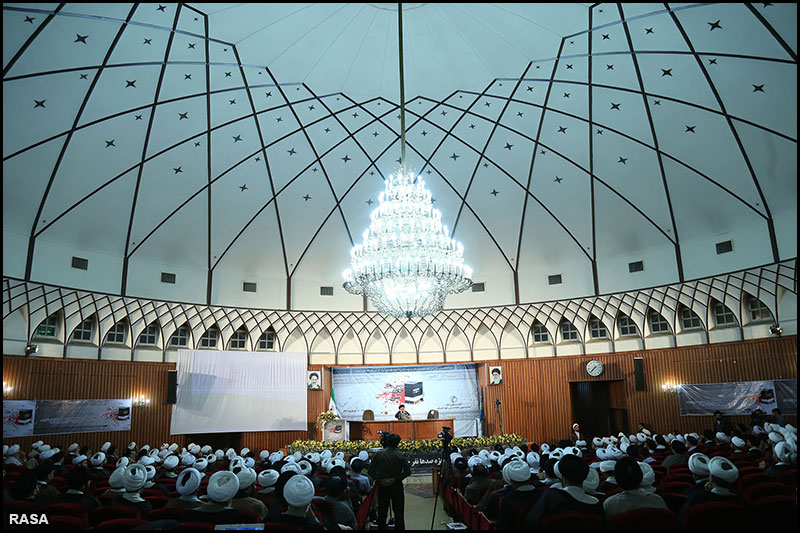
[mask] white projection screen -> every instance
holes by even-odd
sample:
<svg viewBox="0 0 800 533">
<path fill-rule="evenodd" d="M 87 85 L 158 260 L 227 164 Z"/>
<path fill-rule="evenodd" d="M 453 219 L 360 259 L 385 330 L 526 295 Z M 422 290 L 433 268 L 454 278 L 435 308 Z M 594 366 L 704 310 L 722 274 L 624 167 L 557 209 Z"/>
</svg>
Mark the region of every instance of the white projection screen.
<svg viewBox="0 0 800 533">
<path fill-rule="evenodd" d="M 179 350 L 177 365 L 177 401 L 172 410 L 170 434 L 188 434 L 234 432 L 307 430 L 307 389 L 306 382 L 307 356 L 302 353 L 277 353 L 201 350 Z"/>
</svg>

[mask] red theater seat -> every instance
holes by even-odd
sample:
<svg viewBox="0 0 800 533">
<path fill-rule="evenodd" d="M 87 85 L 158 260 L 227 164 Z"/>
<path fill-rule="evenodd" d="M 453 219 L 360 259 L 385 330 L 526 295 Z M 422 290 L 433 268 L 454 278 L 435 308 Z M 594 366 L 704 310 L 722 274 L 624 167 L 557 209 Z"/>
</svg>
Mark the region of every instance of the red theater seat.
<svg viewBox="0 0 800 533">
<path fill-rule="evenodd" d="M 48 516 L 72 516 L 87 521 L 87 527 L 88 525 L 88 510 L 85 506 L 78 504 L 61 503 L 57 504 L 52 504 L 43 508 L 42 512 Z"/>
<path fill-rule="evenodd" d="M 766 483 L 770 483 L 775 482 L 775 478 L 765 474 L 761 473 L 754 474 L 749 474 L 745 476 L 739 478 L 737 484 L 740 491 L 743 491 L 754 485 Z"/>
<path fill-rule="evenodd" d="M 540 529 L 549 530 L 587 530 L 604 529 L 604 520 L 603 516 L 598 514 L 578 513 L 561 513 L 552 515 L 542 518 L 540 525 Z"/>
<path fill-rule="evenodd" d="M 743 529 L 749 529 L 749 524 L 748 515 L 743 507 L 733 504 L 722 502 L 710 502 L 695 505 L 687 508 L 684 512 L 683 519 L 683 529 L 698 530 Z"/>
<path fill-rule="evenodd" d="M 743 495 L 745 502 L 749 504 L 762 498 L 774 496 L 792 496 L 793 492 L 791 488 L 783 484 L 775 482 L 768 483 L 762 483 L 751 486 L 743 491 Z"/>
<path fill-rule="evenodd" d="M 689 487 L 691 486 L 691 483 L 681 482 L 672 482 L 670 483 L 661 483 L 658 487 L 659 493 L 663 493 L 670 492 L 681 494 Z"/>
<path fill-rule="evenodd" d="M 685 504 L 687 500 L 687 496 L 683 494 L 674 493 L 666 492 L 661 494 L 662 499 L 664 500 L 668 508 L 675 513 L 679 513 Z"/>
<path fill-rule="evenodd" d="M 747 506 L 752 519 L 751 527 L 756 530 L 763 529 L 797 530 L 797 503 L 796 498 L 789 496 L 771 496 L 758 499 Z"/>
<path fill-rule="evenodd" d="M 66 515 L 47 515 L 49 526 L 43 526 L 50 529 L 67 530 L 88 530 L 89 528 L 88 520 Z M 42 526 L 32 526 L 32 529 L 37 529 Z"/>
<path fill-rule="evenodd" d="M 677 524 L 677 514 L 669 509 L 647 508 L 645 509 L 637 509 L 621 513 L 615 516 L 612 521 L 612 529 L 627 530 L 669 530 L 678 529 Z"/>
<path fill-rule="evenodd" d="M 180 522 L 181 519 L 188 509 L 182 508 L 161 508 L 159 509 L 154 509 L 148 513 L 147 518 L 149 521 L 164 520 L 175 520 Z"/>
<path fill-rule="evenodd" d="M 199 522 L 181 522 L 179 525 L 181 530 L 204 530 L 208 529 L 213 530 L 215 529 L 215 523 Z"/>
<path fill-rule="evenodd" d="M 140 519 L 140 511 L 136 508 L 125 505 L 108 505 L 99 507 L 89 513 L 89 521 L 92 527 L 96 527 L 100 523 L 117 519 L 125 518 L 134 519 Z"/>
<path fill-rule="evenodd" d="M 121 519 L 108 520 L 97 525 L 94 529 L 99 530 L 110 530 L 115 529 L 130 530 L 148 523 L 146 520 L 127 518 L 119 518 Z"/>
</svg>

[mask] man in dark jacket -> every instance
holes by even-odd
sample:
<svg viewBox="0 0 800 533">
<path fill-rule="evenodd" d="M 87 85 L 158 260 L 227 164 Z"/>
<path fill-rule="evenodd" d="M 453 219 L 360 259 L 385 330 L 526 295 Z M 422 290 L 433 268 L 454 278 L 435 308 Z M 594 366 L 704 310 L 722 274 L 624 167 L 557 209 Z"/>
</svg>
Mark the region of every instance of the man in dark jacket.
<svg viewBox="0 0 800 533">
<path fill-rule="evenodd" d="M 66 479 L 68 490 L 58 496 L 57 503 L 66 503 L 83 505 L 90 512 L 100 506 L 100 502 L 94 497 L 88 494 L 91 483 L 91 478 L 87 469 L 80 467 L 76 467 L 67 475 Z"/>
<path fill-rule="evenodd" d="M 390 501 L 395 517 L 395 529 L 404 531 L 404 504 L 403 479 L 411 475 L 411 470 L 407 459 L 397 448 L 401 440 L 400 436 L 396 434 L 389 434 L 385 441 L 385 448 L 373 457 L 368 470 L 370 477 L 375 480 L 378 485 L 378 529 L 386 529 L 386 519 Z"/>
<path fill-rule="evenodd" d="M 523 525 L 523 529 L 538 529 L 543 518 L 550 515 L 571 512 L 594 514 L 602 517 L 603 509 L 598 499 L 585 493 L 582 486 L 589 472 L 589 466 L 580 458 L 574 455 L 566 455 L 559 460 L 556 469 L 561 478 L 562 488 L 550 488 L 544 492 L 526 518 Z"/>
</svg>

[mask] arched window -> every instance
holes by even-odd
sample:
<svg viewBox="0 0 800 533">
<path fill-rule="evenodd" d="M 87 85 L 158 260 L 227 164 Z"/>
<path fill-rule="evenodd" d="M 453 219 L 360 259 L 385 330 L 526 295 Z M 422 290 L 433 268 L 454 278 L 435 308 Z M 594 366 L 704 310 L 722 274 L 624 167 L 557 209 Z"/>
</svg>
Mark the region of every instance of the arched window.
<svg viewBox="0 0 800 533">
<path fill-rule="evenodd" d="M 660 314 L 654 310 L 650 309 L 648 315 L 648 319 L 651 333 L 670 333 L 670 328 L 669 324 L 665 318 Z"/>
<path fill-rule="evenodd" d="M 188 346 L 189 340 L 189 326 L 185 324 L 178 328 L 172 335 L 169 342 L 169 347 L 184 347 Z"/>
<path fill-rule="evenodd" d="M 702 323 L 698 315 L 693 312 L 692 310 L 685 306 L 680 306 L 679 311 L 679 316 L 681 324 L 683 330 L 697 330 L 703 328 Z"/>
<path fill-rule="evenodd" d="M 233 334 L 229 342 L 229 350 L 242 350 L 246 349 L 247 334 L 247 330 L 243 327 L 241 327 Z"/>
<path fill-rule="evenodd" d="M 608 338 L 608 334 L 607 330 L 605 326 L 598 318 L 592 317 L 589 323 L 590 338 L 595 339 L 603 339 Z"/>
<path fill-rule="evenodd" d="M 751 322 L 771 321 L 772 317 L 771 313 L 765 304 L 755 297 L 748 295 L 747 298 L 747 304 L 749 317 Z"/>
<path fill-rule="evenodd" d="M 631 318 L 624 314 L 620 313 L 617 323 L 618 323 L 619 331 L 620 336 L 638 336 L 638 331 L 635 323 Z"/>
<path fill-rule="evenodd" d="M 260 336 L 258 344 L 258 349 L 261 350 L 267 350 L 265 351 L 275 350 L 276 344 L 275 339 L 276 341 L 275 331 L 271 328 L 265 332 Z"/>
<path fill-rule="evenodd" d="M 157 323 L 152 323 L 145 328 L 140 334 L 137 344 L 141 346 L 156 346 L 158 342 L 159 334 L 159 327 Z"/>
<path fill-rule="evenodd" d="M 60 313 L 56 312 L 49 316 L 38 325 L 34 333 L 34 337 L 43 338 L 57 338 L 58 334 L 58 328 L 60 321 Z"/>
<path fill-rule="evenodd" d="M 127 322 L 123 319 L 118 322 L 107 332 L 105 340 L 105 344 L 124 344 L 125 342 L 127 330 Z"/>
<path fill-rule="evenodd" d="M 579 341 L 579 334 L 577 329 L 570 321 L 564 320 L 561 324 L 560 330 L 561 328 L 562 341 Z"/>
<path fill-rule="evenodd" d="M 200 339 L 199 348 L 216 348 L 219 337 L 219 332 L 216 326 L 212 326 L 202 335 Z"/>
<path fill-rule="evenodd" d="M 90 317 L 81 322 L 75 329 L 72 334 L 71 340 L 75 341 L 84 342 L 91 342 L 92 340 L 94 325 L 94 317 Z"/>
<path fill-rule="evenodd" d="M 550 343 L 549 335 L 548 332 L 544 326 L 538 322 L 535 322 L 532 328 L 533 335 L 533 339 L 534 343 Z"/>
<path fill-rule="evenodd" d="M 716 326 L 735 326 L 737 323 L 734 313 L 730 309 L 720 302 L 712 300 L 712 310 L 714 321 Z"/>
</svg>

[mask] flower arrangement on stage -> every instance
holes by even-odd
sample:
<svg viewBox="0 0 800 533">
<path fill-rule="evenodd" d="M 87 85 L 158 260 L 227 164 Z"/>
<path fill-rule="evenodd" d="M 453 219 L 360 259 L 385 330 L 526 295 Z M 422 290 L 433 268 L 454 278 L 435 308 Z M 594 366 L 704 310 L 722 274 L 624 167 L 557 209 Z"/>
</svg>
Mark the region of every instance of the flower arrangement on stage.
<svg viewBox="0 0 800 533">
<path fill-rule="evenodd" d="M 325 411 L 321 413 L 320 413 L 317 418 L 318 423 L 321 424 L 327 421 L 335 420 L 339 417 L 333 412 L 331 411 Z"/>
<path fill-rule="evenodd" d="M 289 445 L 289 453 L 300 452 L 304 454 L 311 452 L 321 452 L 327 449 L 334 453 L 340 451 L 346 454 L 356 454 L 361 451 L 380 447 L 380 443 L 376 441 L 337 441 L 327 442 L 312 440 L 298 440 Z M 508 434 L 499 436 L 454 438 L 451 445 L 462 449 L 472 449 L 493 448 L 498 445 L 506 447 L 512 447 L 528 442 L 518 434 Z M 414 452 L 432 452 L 441 450 L 442 443 L 438 438 L 416 441 L 402 441 L 397 449 Z"/>
</svg>

